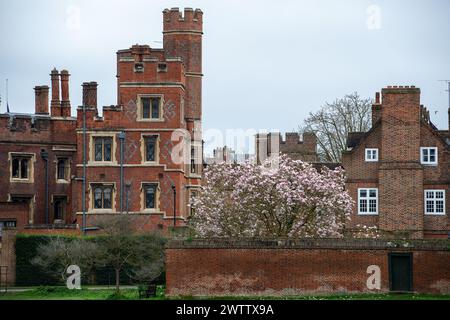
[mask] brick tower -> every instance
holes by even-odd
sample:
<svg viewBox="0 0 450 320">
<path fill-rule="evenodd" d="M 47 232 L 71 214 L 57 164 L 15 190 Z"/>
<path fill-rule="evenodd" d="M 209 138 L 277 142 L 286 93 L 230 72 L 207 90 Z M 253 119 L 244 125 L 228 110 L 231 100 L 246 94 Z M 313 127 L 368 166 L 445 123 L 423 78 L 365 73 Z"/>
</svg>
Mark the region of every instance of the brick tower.
<svg viewBox="0 0 450 320">
<path fill-rule="evenodd" d="M 88 226 L 93 224 L 92 218 L 98 215 L 125 212 L 136 215 L 139 219 L 140 228 L 145 230 L 162 229 L 175 225 L 183 226 L 190 213 L 189 201 L 200 185 L 202 165 L 201 132 L 201 62 L 202 10 L 184 9 L 184 16 L 177 8 L 163 10 L 163 25 L 164 43 L 163 48 L 152 48 L 147 45 L 136 45 L 117 52 L 117 105 L 103 107 L 102 114 L 97 110 L 97 82 L 87 82 L 83 84 L 83 100 L 86 108 L 87 138 L 87 179 L 86 206 L 88 214 Z M 78 149 L 82 150 L 81 130 L 83 122 L 83 109 L 78 107 Z M 178 157 L 180 146 L 184 146 L 182 158 Z M 81 202 L 77 203 L 78 218 L 81 211 Z M 81 181 L 77 187 L 81 195 Z M 82 164 L 81 151 L 78 160 Z M 120 151 L 123 140 L 123 155 Z M 121 168 L 123 168 L 123 179 L 121 179 Z"/>
</svg>

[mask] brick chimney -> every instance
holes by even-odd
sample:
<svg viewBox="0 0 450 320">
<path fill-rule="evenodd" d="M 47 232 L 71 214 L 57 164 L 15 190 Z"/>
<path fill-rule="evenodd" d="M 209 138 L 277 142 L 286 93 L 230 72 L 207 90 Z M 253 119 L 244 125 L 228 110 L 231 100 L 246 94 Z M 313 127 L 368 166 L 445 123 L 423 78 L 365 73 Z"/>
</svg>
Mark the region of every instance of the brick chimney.
<svg viewBox="0 0 450 320">
<path fill-rule="evenodd" d="M 52 95 L 51 104 L 51 116 L 61 116 L 61 105 L 59 87 L 59 80 L 60 76 L 58 71 L 55 67 L 51 72 L 50 76 L 51 76 Z"/>
<path fill-rule="evenodd" d="M 70 117 L 71 115 L 71 109 L 69 95 L 69 79 L 70 73 L 66 70 L 62 70 L 60 74 L 61 86 L 61 115 L 64 117 Z"/>
<path fill-rule="evenodd" d="M 83 94 L 82 98 L 83 104 L 84 105 L 88 108 L 97 108 L 97 86 L 98 86 L 97 82 L 85 82 L 82 84 L 83 90 Z"/>
<path fill-rule="evenodd" d="M 45 85 L 46 86 L 37 86 L 34 88 L 35 92 L 35 113 L 38 114 L 48 114 L 49 112 L 48 99 L 49 101 L 49 87 Z"/>
<path fill-rule="evenodd" d="M 371 114 L 371 118 L 372 126 L 380 119 L 381 115 L 381 109 L 380 92 L 376 92 L 375 97 L 375 101 L 372 105 Z"/>
</svg>

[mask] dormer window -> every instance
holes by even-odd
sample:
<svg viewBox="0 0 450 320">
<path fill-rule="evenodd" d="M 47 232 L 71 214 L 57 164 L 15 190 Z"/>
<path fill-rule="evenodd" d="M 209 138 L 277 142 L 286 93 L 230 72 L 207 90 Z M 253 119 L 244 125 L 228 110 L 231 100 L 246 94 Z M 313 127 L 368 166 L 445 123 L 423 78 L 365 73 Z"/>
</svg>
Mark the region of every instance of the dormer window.
<svg viewBox="0 0 450 320">
<path fill-rule="evenodd" d="M 145 72 L 144 71 L 144 64 L 142 63 L 135 63 L 134 68 L 134 72 L 139 73 Z"/>
<path fill-rule="evenodd" d="M 420 150 L 420 160 L 421 164 L 428 165 L 437 165 L 438 161 L 438 148 L 436 147 L 421 147 Z"/>
<path fill-rule="evenodd" d="M 376 148 L 366 148 L 365 151 L 365 161 L 368 162 L 377 162 L 378 160 L 378 149 Z"/>
</svg>

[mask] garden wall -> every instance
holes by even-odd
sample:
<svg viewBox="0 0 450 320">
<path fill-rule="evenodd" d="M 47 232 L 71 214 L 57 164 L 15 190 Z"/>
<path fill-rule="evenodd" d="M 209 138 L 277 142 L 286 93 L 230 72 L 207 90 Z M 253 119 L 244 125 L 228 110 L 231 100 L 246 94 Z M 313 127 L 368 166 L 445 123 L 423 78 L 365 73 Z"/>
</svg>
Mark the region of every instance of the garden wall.
<svg viewBox="0 0 450 320">
<path fill-rule="evenodd" d="M 369 239 L 321 239 L 315 240 L 275 241 L 271 240 L 247 241 L 199 240 L 188 241 L 175 240 L 168 243 L 166 250 L 166 296 L 191 296 L 264 295 L 268 296 L 331 293 L 378 292 L 389 292 L 392 284 L 391 255 L 397 253 L 402 253 L 410 257 L 412 264 L 410 271 L 412 292 L 450 294 L 450 261 L 449 240 L 386 241 Z M 380 289 L 368 289 L 367 282 L 372 273 L 368 273 L 368 266 L 378 266 L 380 271 Z M 398 279 L 398 269 L 403 267 L 396 262 L 396 279 Z"/>
</svg>

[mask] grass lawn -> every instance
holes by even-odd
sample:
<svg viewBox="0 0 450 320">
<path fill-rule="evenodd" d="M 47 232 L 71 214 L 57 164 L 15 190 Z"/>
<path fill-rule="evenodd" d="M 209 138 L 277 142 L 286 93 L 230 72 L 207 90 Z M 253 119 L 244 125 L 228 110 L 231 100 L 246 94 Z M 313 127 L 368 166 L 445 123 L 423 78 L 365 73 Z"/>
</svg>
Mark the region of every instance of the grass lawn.
<svg viewBox="0 0 450 320">
<path fill-rule="evenodd" d="M 139 299 L 138 290 L 127 288 L 121 290 L 121 295 L 117 297 L 114 293 L 114 289 L 110 288 L 103 288 L 75 290 L 69 290 L 63 287 L 38 287 L 26 291 L 16 292 L 0 293 L 0 300 L 120 300 L 135 300 Z M 336 294 L 332 295 L 315 295 L 276 297 L 258 297 L 254 296 L 246 297 L 241 296 L 231 297 L 179 297 L 170 299 L 186 299 L 189 300 L 206 299 L 247 300 L 253 299 L 262 300 L 270 300 L 274 299 L 279 300 L 450 300 L 450 295 L 409 294 Z M 157 290 L 157 296 L 148 300 L 162 300 L 167 299 L 164 294 L 164 286 L 159 286 Z"/>
</svg>

